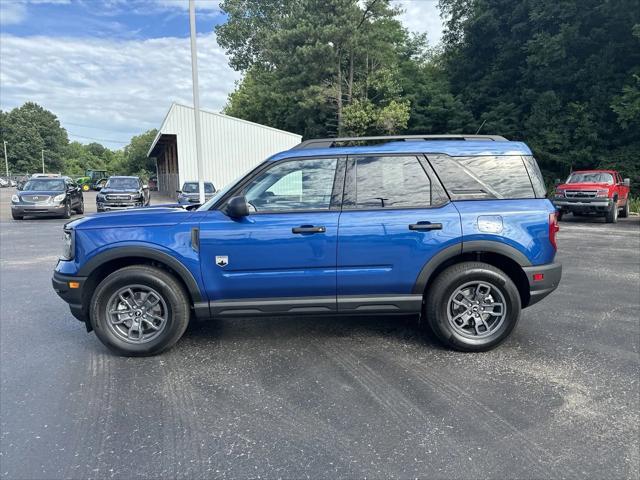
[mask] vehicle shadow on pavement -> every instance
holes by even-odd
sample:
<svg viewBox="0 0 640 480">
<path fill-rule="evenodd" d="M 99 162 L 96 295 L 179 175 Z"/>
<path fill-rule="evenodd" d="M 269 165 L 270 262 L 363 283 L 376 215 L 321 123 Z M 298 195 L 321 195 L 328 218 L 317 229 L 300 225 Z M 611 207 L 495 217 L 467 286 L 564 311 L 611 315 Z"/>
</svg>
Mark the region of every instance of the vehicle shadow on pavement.
<svg viewBox="0 0 640 480">
<path fill-rule="evenodd" d="M 356 315 L 336 317 L 326 316 L 302 317 L 293 316 L 279 317 L 257 317 L 191 322 L 183 338 L 203 345 L 209 342 L 242 341 L 271 338 L 271 343 L 285 343 L 298 340 L 302 342 L 318 339 L 372 337 L 387 338 L 402 342 L 445 350 L 415 315 L 388 315 L 372 316 Z"/>
</svg>

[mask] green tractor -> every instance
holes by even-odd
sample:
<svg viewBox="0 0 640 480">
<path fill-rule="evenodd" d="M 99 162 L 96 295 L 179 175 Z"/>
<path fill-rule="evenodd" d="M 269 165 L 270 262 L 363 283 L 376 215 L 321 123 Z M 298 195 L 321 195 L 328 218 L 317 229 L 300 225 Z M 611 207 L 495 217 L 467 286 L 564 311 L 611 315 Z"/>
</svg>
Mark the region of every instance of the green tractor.
<svg viewBox="0 0 640 480">
<path fill-rule="evenodd" d="M 80 177 L 76 179 L 76 183 L 80 186 L 83 191 L 88 191 L 91 189 L 97 190 L 103 187 L 107 180 L 109 176 L 107 170 L 99 170 L 87 169 L 84 177 Z"/>
</svg>

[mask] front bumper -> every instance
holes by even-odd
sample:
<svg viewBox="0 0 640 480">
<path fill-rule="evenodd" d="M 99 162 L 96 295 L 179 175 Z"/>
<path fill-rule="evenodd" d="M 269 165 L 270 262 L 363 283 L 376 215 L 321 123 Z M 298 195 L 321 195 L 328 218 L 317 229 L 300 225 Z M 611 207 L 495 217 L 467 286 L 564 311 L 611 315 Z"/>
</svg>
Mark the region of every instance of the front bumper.
<svg viewBox="0 0 640 480">
<path fill-rule="evenodd" d="M 64 215 L 65 204 L 63 203 L 58 205 L 42 204 L 25 205 L 21 204 L 12 204 L 11 207 L 12 213 L 16 215 L 26 216 L 51 215 Z"/>
<path fill-rule="evenodd" d="M 529 283 L 529 288 L 530 298 L 528 303 L 525 307 L 530 306 L 537 303 L 555 290 L 558 286 L 560 282 L 562 274 L 562 265 L 559 263 L 553 263 L 549 264 L 527 267 L 523 267 Z"/>
<path fill-rule="evenodd" d="M 73 316 L 79 320 L 84 322 L 88 325 L 90 325 L 88 318 L 88 310 L 83 307 L 83 288 L 86 281 L 86 277 L 70 276 L 54 271 L 52 282 L 53 288 L 60 298 L 69 304 L 70 310 Z M 70 283 L 75 282 L 79 284 L 78 288 L 71 288 Z"/>
<path fill-rule="evenodd" d="M 579 213 L 598 212 L 605 213 L 611 209 L 613 205 L 613 199 L 601 197 L 596 197 L 594 198 L 556 198 L 552 201 L 555 207 L 565 212 L 581 212 Z"/>
<path fill-rule="evenodd" d="M 138 208 L 144 206 L 143 201 L 136 201 L 132 202 L 119 202 L 115 203 L 105 202 L 97 202 L 96 206 L 98 212 L 107 211 L 118 210 L 122 210 L 134 208 Z"/>
</svg>

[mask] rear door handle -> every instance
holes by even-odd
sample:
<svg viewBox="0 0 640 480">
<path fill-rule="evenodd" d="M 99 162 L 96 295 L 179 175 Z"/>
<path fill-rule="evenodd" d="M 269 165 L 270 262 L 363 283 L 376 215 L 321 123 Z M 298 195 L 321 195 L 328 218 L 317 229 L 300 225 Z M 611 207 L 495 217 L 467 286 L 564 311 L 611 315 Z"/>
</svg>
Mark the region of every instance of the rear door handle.
<svg viewBox="0 0 640 480">
<path fill-rule="evenodd" d="M 322 226 L 302 225 L 302 226 L 292 228 L 292 233 L 297 234 L 305 234 L 322 233 L 326 232 L 326 227 Z"/>
<path fill-rule="evenodd" d="M 419 223 L 409 225 L 409 230 L 418 231 L 443 230 L 442 229 L 442 223 L 421 222 L 417 222 Z"/>
</svg>

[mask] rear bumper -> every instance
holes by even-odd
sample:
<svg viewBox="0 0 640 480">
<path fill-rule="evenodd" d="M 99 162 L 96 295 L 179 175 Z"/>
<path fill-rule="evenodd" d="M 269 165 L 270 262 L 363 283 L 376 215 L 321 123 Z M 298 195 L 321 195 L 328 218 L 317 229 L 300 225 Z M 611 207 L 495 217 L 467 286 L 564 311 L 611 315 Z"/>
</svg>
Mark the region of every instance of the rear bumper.
<svg viewBox="0 0 640 480">
<path fill-rule="evenodd" d="M 524 306 L 527 307 L 537 303 L 555 290 L 558 286 L 560 282 L 562 274 L 562 265 L 559 263 L 552 263 L 550 264 L 527 267 L 523 267 L 529 283 L 530 298 L 528 304 Z M 542 278 L 535 280 L 536 276 L 542 275 Z"/>
<path fill-rule="evenodd" d="M 81 277 L 65 275 L 58 272 L 54 272 L 52 280 L 52 285 L 59 297 L 69 304 L 70 311 L 75 318 L 88 324 L 88 311 L 83 307 L 82 296 L 83 288 L 86 281 L 86 277 Z M 79 288 L 70 288 L 70 282 L 76 282 L 79 284 Z"/>
<path fill-rule="evenodd" d="M 558 199 L 554 199 L 553 202 L 555 206 L 563 211 L 578 212 L 605 212 L 611 209 L 613 205 L 613 199 L 600 197 L 594 198 L 586 198 L 574 199 L 570 198 Z"/>
</svg>

